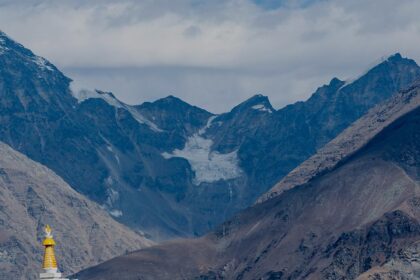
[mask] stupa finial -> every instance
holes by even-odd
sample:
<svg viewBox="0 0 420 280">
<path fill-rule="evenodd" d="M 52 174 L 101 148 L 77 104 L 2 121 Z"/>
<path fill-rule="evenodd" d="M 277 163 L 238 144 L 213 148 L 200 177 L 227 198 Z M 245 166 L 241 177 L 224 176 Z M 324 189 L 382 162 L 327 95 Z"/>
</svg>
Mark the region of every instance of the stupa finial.
<svg viewBox="0 0 420 280">
<path fill-rule="evenodd" d="M 45 233 L 45 239 L 43 240 L 43 244 L 45 248 L 44 251 L 44 255 L 42 268 L 46 271 L 51 272 L 57 272 L 57 263 L 54 250 L 54 247 L 56 244 L 53 238 L 52 234 L 52 230 L 50 226 L 46 225 L 44 229 Z"/>
</svg>

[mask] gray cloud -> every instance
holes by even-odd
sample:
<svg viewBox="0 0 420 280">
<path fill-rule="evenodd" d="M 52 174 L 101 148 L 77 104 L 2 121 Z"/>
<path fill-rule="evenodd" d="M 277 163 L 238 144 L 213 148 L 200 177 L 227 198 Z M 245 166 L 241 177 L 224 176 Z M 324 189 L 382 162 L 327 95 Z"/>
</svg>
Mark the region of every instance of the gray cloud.
<svg viewBox="0 0 420 280">
<path fill-rule="evenodd" d="M 221 112 L 229 109 L 244 99 L 256 93 L 267 94 L 276 107 L 307 98 L 315 89 L 335 76 L 343 79 L 352 77 L 363 71 L 375 59 L 398 51 L 405 55 L 420 61 L 420 19 L 417 14 L 420 9 L 420 2 L 415 0 L 354 0 L 350 1 L 304 0 L 295 1 L 249 0 L 158 0 L 87 1 L 77 0 L 34 0 L 10 1 L 0 0 L 0 26 L 9 35 L 60 67 L 80 85 L 114 91 L 115 95 L 130 103 L 140 103 L 173 94 L 214 112 Z"/>
</svg>

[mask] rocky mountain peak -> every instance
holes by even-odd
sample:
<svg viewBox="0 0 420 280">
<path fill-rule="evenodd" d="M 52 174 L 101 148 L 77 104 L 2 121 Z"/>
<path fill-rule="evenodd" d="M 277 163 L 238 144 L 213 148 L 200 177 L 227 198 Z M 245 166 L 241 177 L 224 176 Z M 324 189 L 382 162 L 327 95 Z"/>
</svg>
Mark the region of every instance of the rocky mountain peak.
<svg viewBox="0 0 420 280">
<path fill-rule="evenodd" d="M 414 60 L 404 57 L 399 53 L 396 53 L 384 59 L 382 59 L 382 61 L 373 67 L 368 71 L 367 70 L 366 75 L 379 73 L 377 72 L 382 71 L 399 71 L 404 67 L 409 67 L 413 68 L 412 71 L 419 70 L 420 68 Z"/>
<path fill-rule="evenodd" d="M 389 56 L 388 59 L 388 60 L 393 61 L 397 61 L 404 60 L 404 59 L 401 54 L 397 52 L 397 53 L 394 54 Z"/>
<path fill-rule="evenodd" d="M 167 97 L 159 99 L 156 101 L 154 102 L 170 103 L 168 104 L 177 103 L 186 103 L 186 102 L 179 98 L 173 95 L 168 95 Z"/>
<path fill-rule="evenodd" d="M 417 65 L 417 64 L 414 60 L 403 56 L 398 52 L 396 53 L 391 55 L 387 57 L 387 59 L 383 62 L 394 63 L 399 63 L 406 64 Z"/>
<path fill-rule="evenodd" d="M 37 112 L 43 112 L 47 111 L 54 112 L 55 115 L 62 114 L 64 110 L 72 107 L 75 101 L 69 90 L 69 85 L 71 80 L 62 73 L 52 64 L 47 60 L 42 57 L 36 55 L 31 51 L 9 37 L 4 33 L 0 33 L 0 97 L 7 108 L 14 110 Z"/>
<path fill-rule="evenodd" d="M 184 109 L 194 107 L 196 106 L 194 106 L 173 95 L 169 95 L 169 96 L 159 99 L 153 102 L 146 102 L 138 106 L 141 108 L 159 108 L 171 110 Z"/>
<path fill-rule="evenodd" d="M 321 96 L 326 97 L 334 95 L 338 90 L 344 86 L 345 86 L 346 82 L 341 80 L 336 77 L 333 77 L 328 84 L 325 84 L 317 88 L 317 89 L 313 95 L 311 97 L 313 100 L 314 98 L 316 99 Z"/>
<path fill-rule="evenodd" d="M 2 31 L 0 31 L 0 45 L 3 46 L 8 46 L 13 47 L 14 44 L 17 48 L 17 46 L 22 47 L 22 45 L 21 45 L 12 39 L 5 33 Z"/>
<path fill-rule="evenodd" d="M 271 113 L 275 111 L 270 102 L 268 97 L 261 94 L 256 94 L 233 108 L 231 112 L 240 112 L 244 111 L 255 110 L 261 112 Z"/>
<path fill-rule="evenodd" d="M 175 96 L 170 95 L 168 96 L 157 100 L 153 102 L 147 102 L 134 107 L 142 114 L 148 118 L 153 120 L 158 126 L 165 130 L 171 131 L 175 130 L 182 131 L 182 134 L 190 134 L 195 132 L 200 128 L 205 125 L 207 121 L 213 114 L 205 110 L 190 104 Z"/>
<path fill-rule="evenodd" d="M 26 48 L 12 39 L 3 32 L 0 31 L 0 54 L 14 56 L 20 59 L 24 59 L 27 63 L 32 64 L 34 63 L 37 67 L 43 70 L 52 71 L 58 71 L 56 67 L 44 58 L 36 55 L 30 50 Z"/>
<path fill-rule="evenodd" d="M 333 87 L 339 87 L 343 85 L 346 82 L 339 79 L 336 77 L 335 77 L 332 79 L 331 80 L 328 86 Z"/>
</svg>

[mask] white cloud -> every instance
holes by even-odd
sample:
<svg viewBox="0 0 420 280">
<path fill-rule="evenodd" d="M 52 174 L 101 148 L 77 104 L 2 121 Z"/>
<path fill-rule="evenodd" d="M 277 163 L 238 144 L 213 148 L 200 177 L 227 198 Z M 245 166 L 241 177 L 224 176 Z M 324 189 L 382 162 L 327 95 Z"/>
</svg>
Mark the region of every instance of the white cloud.
<svg viewBox="0 0 420 280">
<path fill-rule="evenodd" d="M 372 61 L 384 55 L 399 51 L 404 55 L 420 60 L 420 18 L 417 13 L 420 9 L 420 0 L 387 0 L 317 1 L 310 5 L 298 6 L 287 3 L 278 9 L 264 9 L 246 0 L 209 1 L 189 0 L 180 0 L 66 1 L 39 0 L 9 1 L 0 1 L 0 24 L 4 31 L 39 54 L 48 58 L 70 75 L 93 87 L 113 91 L 115 95 L 130 103 L 137 103 L 172 94 L 215 112 L 225 111 L 242 100 L 256 93 L 267 94 L 276 107 L 305 98 L 319 86 L 335 76 L 343 79 L 357 75 Z"/>
</svg>

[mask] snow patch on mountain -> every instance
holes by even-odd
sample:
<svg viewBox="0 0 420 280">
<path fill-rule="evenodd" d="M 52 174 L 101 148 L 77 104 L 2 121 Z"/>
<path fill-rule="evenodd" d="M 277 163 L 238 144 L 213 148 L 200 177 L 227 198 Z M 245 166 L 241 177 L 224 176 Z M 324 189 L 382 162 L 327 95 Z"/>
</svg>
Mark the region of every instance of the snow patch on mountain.
<svg viewBox="0 0 420 280">
<path fill-rule="evenodd" d="M 130 106 L 126 105 L 125 108 L 126 109 L 128 110 L 135 120 L 136 119 L 139 123 L 143 123 L 148 125 L 153 131 L 158 132 L 163 132 L 163 130 L 159 128 L 156 124 L 152 122 L 147 119 L 137 111 L 138 110 Z"/>
<path fill-rule="evenodd" d="M 253 106 L 252 105 L 252 109 L 264 112 L 272 113 L 272 111 L 269 107 L 268 109 L 264 104 L 258 104 Z"/>
<path fill-rule="evenodd" d="M 116 209 L 108 211 L 110 215 L 117 218 L 122 216 L 123 214 L 121 210 L 117 210 Z"/>
<path fill-rule="evenodd" d="M 187 159 L 195 175 L 193 182 L 196 186 L 204 182 L 209 183 L 221 180 L 227 180 L 236 178 L 241 176 L 243 172 L 239 166 L 239 162 L 237 154 L 237 150 L 230 153 L 224 154 L 211 150 L 213 143 L 212 139 L 207 139 L 202 136 L 211 125 L 216 116 L 209 117 L 209 119 L 205 127 L 199 130 L 199 132 L 189 137 L 183 149 L 182 150 L 176 149 L 170 153 L 165 152 L 161 155 L 166 159 L 177 157 Z"/>
<path fill-rule="evenodd" d="M 89 99 L 97 98 L 98 99 L 102 99 L 108 103 L 108 104 L 117 108 L 122 108 L 124 107 L 122 103 L 112 96 L 110 93 L 106 92 L 97 91 L 97 90 L 93 91 L 84 89 L 77 91 L 72 91 L 73 96 L 77 99 L 79 103 L 83 103 L 85 101 Z"/>
<path fill-rule="evenodd" d="M 140 113 L 137 109 L 131 106 L 120 101 L 111 94 L 113 93 L 99 91 L 99 90 L 93 91 L 84 89 L 76 90 L 73 85 L 71 91 L 73 96 L 77 99 L 79 104 L 89 99 L 95 98 L 102 99 L 112 106 L 116 108 L 121 108 L 127 110 L 136 121 L 141 124 L 144 124 L 150 127 L 153 131 L 158 132 L 163 132 L 163 130 L 159 128 L 156 124 L 146 118 L 142 115 Z"/>
<path fill-rule="evenodd" d="M 45 59 L 39 56 L 34 56 L 33 61 L 34 62 L 42 69 L 45 70 L 54 71 L 54 70 L 51 66 L 49 62 Z"/>
<path fill-rule="evenodd" d="M 119 192 L 115 190 L 111 187 L 110 186 L 114 185 L 114 181 L 112 177 L 110 176 L 105 179 L 106 183 L 109 187 L 109 189 L 107 189 L 107 199 L 104 205 L 102 205 L 102 208 L 106 210 L 111 216 L 116 217 L 120 217 L 123 215 L 122 211 L 114 208 L 114 206 L 118 201 L 120 197 Z"/>
<path fill-rule="evenodd" d="M 162 152 L 162 156 L 167 159 L 175 157 L 185 158 L 190 163 L 191 167 L 195 174 L 195 177 L 193 182 L 196 186 L 204 182 L 210 183 L 215 181 L 233 179 L 241 176 L 242 172 L 238 164 L 239 160 L 238 161 L 237 150 L 227 154 L 222 154 L 216 151 L 210 151 L 214 141 L 206 139 L 198 134 L 194 134 L 193 136 L 189 137 L 183 149 L 182 150 L 176 149 L 171 153 Z"/>
<path fill-rule="evenodd" d="M 113 155 L 115 159 L 119 166 L 120 162 L 120 159 L 118 155 L 109 144 L 107 147 L 107 150 Z"/>
<path fill-rule="evenodd" d="M 207 121 L 207 122 L 206 126 L 205 126 L 198 131 L 198 135 L 203 135 L 206 131 L 209 127 L 210 128 L 213 122 L 213 121 L 217 116 L 216 114 L 215 116 L 211 116 Z"/>
<path fill-rule="evenodd" d="M 8 48 L 3 44 L 5 44 L 5 40 L 4 39 L 0 37 L 0 55 L 4 54 L 7 50 L 9 50 L 9 48 Z"/>
</svg>

